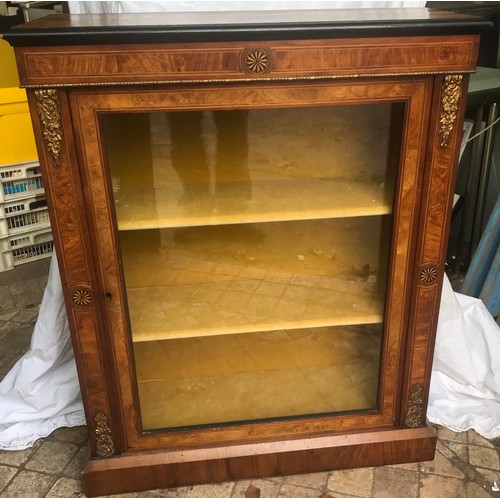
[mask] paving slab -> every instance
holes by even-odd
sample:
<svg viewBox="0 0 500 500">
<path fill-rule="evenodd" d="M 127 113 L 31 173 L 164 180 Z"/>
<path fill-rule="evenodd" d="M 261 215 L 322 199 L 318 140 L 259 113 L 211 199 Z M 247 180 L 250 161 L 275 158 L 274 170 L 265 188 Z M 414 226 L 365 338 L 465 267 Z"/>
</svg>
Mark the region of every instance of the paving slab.
<svg viewBox="0 0 500 500">
<path fill-rule="evenodd" d="M 25 469 L 41 472 L 56 474 L 62 474 L 64 470 L 76 454 L 79 448 L 75 445 L 71 443 L 65 443 L 52 440 L 54 441 L 49 441 L 43 442 L 39 449 L 32 455 L 25 465 Z"/>
<path fill-rule="evenodd" d="M 52 498 L 80 498 L 85 497 L 81 481 L 65 478 L 59 478 L 52 487 L 47 493 L 47 497 Z"/>
<path fill-rule="evenodd" d="M 8 465 L 17 466 L 17 467 L 25 463 L 28 459 L 34 452 L 40 443 L 35 443 L 33 447 L 22 450 L 16 450 L 12 451 L 6 450 L 0 450 L 0 464 Z"/>
<path fill-rule="evenodd" d="M 374 477 L 374 468 L 370 467 L 371 468 L 365 468 L 346 470 L 335 471 L 331 473 L 328 482 L 328 489 L 333 492 L 341 494 L 347 494 L 362 497 L 371 497 Z"/>
<path fill-rule="evenodd" d="M 419 488 L 419 498 L 464 498 L 466 495 L 466 490 L 464 481 L 454 478 L 444 478 L 441 476 L 430 474 L 429 475 L 421 474 Z"/>
<path fill-rule="evenodd" d="M 468 482 L 466 485 L 466 497 L 469 498 L 492 498 L 492 496 L 483 488 L 476 483 L 474 482 Z"/>
<path fill-rule="evenodd" d="M 327 487 L 329 476 L 329 472 L 322 472 L 320 473 L 315 473 L 299 475 L 293 475 L 285 477 L 285 484 L 295 485 L 299 485 L 305 487 L 312 488 L 320 491 L 324 491 Z"/>
<path fill-rule="evenodd" d="M 316 489 L 308 488 L 296 485 L 290 484 L 283 484 L 279 491 L 278 498 L 319 498 L 323 492 L 323 491 Z"/>
<path fill-rule="evenodd" d="M 418 496 L 419 478 L 418 472 L 385 467 L 377 467 L 374 471 L 373 491 L 372 496 L 375 498 L 414 498 Z"/>
<path fill-rule="evenodd" d="M 438 426 L 437 431 L 438 438 L 444 440 L 456 441 L 464 443 L 468 443 L 467 432 L 456 432 L 446 428 Z"/>
<path fill-rule="evenodd" d="M 464 473 L 458 468 L 446 457 L 439 451 L 436 451 L 435 458 L 433 461 L 426 462 L 422 462 L 421 467 L 421 471 L 426 473 L 430 473 L 442 476 L 451 477 L 459 479 L 464 479 Z"/>
<path fill-rule="evenodd" d="M 7 498 L 36 498 L 45 497 L 48 492 L 57 479 L 57 478 L 53 476 L 32 471 L 21 470 L 7 487 L 0 495 L 0 497 Z"/>
<path fill-rule="evenodd" d="M 469 460 L 471 465 L 475 466 L 479 466 L 483 468 L 495 470 L 500 470 L 500 465 L 499 454 L 496 449 L 492 448 L 487 448 L 482 446 L 471 445 L 469 448 Z"/>
<path fill-rule="evenodd" d="M 236 483 L 230 482 L 223 483 L 215 484 L 200 485 L 196 485 L 188 488 L 186 495 L 191 498 L 226 498 L 230 496 L 235 484 Z"/>
<path fill-rule="evenodd" d="M 70 442 L 77 445 L 82 445 L 86 443 L 88 439 L 88 429 L 84 426 L 78 426 L 74 427 L 66 427 L 60 428 L 55 430 L 51 435 L 54 439 L 67 442 Z"/>
<path fill-rule="evenodd" d="M 260 490 L 260 498 L 277 498 L 282 482 L 278 479 L 276 480 L 260 479 L 254 480 L 248 480 L 240 481 L 236 482 L 234 488 L 232 492 L 231 497 L 236 498 L 246 498 L 246 493 L 250 485 L 251 485 Z"/>
<path fill-rule="evenodd" d="M 19 470 L 15 467 L 8 466 L 4 465 L 0 465 L 0 491 L 2 491 L 8 484 L 18 471 Z"/>
</svg>

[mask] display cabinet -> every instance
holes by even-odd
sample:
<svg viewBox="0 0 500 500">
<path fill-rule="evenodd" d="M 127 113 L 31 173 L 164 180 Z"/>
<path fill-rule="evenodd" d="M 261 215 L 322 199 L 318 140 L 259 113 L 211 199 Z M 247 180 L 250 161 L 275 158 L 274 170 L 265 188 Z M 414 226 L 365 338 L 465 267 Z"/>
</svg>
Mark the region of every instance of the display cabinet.
<svg viewBox="0 0 500 500">
<path fill-rule="evenodd" d="M 15 47 L 22 85 L 27 89 L 43 171 L 90 438 L 91 459 L 84 470 L 86 493 L 96 495 L 200 483 L 433 459 L 436 437 L 426 422 L 426 408 L 455 173 L 469 73 L 474 72 L 482 20 L 459 15 L 415 10 L 384 9 L 373 11 L 319 11 L 133 15 L 51 16 L 13 29 L 5 36 Z"/>
</svg>

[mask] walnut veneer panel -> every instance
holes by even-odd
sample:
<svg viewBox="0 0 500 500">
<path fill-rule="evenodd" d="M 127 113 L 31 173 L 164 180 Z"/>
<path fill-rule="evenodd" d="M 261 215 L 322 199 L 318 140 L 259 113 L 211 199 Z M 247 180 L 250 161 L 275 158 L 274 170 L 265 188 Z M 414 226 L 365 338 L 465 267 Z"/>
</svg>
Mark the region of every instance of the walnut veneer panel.
<svg viewBox="0 0 500 500">
<path fill-rule="evenodd" d="M 424 37 L 300 41 L 222 43 L 150 45 L 146 48 L 142 45 L 111 46 L 45 47 L 16 48 L 16 52 L 20 69 L 20 81 L 23 86 L 44 86 L 125 83 L 130 83 L 270 79 L 322 78 L 327 77 L 339 78 L 348 76 L 440 73 L 445 67 L 447 72 L 473 72 L 478 43 L 477 37 L 437 37 Z"/>
<path fill-rule="evenodd" d="M 229 480 L 299 474 L 305 471 L 318 472 L 346 468 L 374 466 L 412 461 L 428 461 L 434 458 L 436 437 L 433 431 L 425 428 L 358 433 L 336 436 L 319 436 L 312 440 L 302 439 L 298 436 L 291 440 L 258 443 L 250 445 L 238 445 L 197 449 L 164 451 L 160 452 L 146 451 L 140 454 L 129 454 L 117 459 L 107 459 L 90 462 L 85 469 L 83 478 L 87 494 L 97 496 L 113 493 L 225 481 Z"/>
<path fill-rule="evenodd" d="M 108 416 L 106 425 L 113 430 L 114 442 L 108 450 L 110 454 L 120 449 L 122 431 L 119 421 L 109 422 L 116 409 L 110 397 L 114 377 L 106 359 L 112 356 L 104 339 L 97 334 L 104 327 L 99 309 L 99 292 L 96 288 L 95 270 L 92 264 L 92 253 L 86 220 L 86 212 L 78 172 L 74 169 L 77 164 L 75 147 L 66 92 L 62 90 L 44 92 L 28 91 L 28 97 L 33 117 L 43 116 L 46 122 L 50 122 L 55 133 L 50 135 L 50 147 L 45 147 L 46 127 L 34 119 L 34 132 L 37 139 L 39 159 L 45 181 L 45 187 L 59 266 L 77 366 L 87 421 L 94 428 L 96 416 L 100 414 Z M 95 434 L 91 431 L 90 438 L 93 448 L 101 446 L 96 442 Z"/>
<path fill-rule="evenodd" d="M 436 109 L 440 110 L 439 121 L 435 115 L 430 125 L 428 171 L 424 183 L 419 238 L 416 244 L 415 280 L 417 285 L 414 294 L 414 302 L 409 321 L 409 329 L 411 333 L 407 347 L 407 367 L 406 380 L 402 401 L 403 413 L 406 417 L 404 424 L 411 426 L 424 418 L 429 389 L 428 382 L 430 378 L 439 310 L 439 303 L 445 266 L 445 257 L 450 224 L 456 169 L 449 166 L 457 164 L 462 133 L 454 133 L 455 127 L 462 123 L 466 102 L 468 78 L 457 75 L 436 79 L 433 97 Z M 421 403 L 417 406 L 413 403 L 417 400 Z M 413 406 L 414 412 L 408 411 Z"/>
<path fill-rule="evenodd" d="M 102 149 L 103 145 L 99 119 L 100 113 L 111 113 L 125 110 L 143 113 L 161 109 L 210 109 L 279 107 L 283 103 L 292 106 L 344 104 L 374 104 L 388 100 L 408 103 L 402 145 L 397 132 L 395 162 L 402 158 L 405 168 L 399 177 L 394 215 L 397 229 L 394 233 L 392 268 L 389 274 L 390 297 L 385 310 L 387 328 L 381 365 L 383 369 L 378 412 L 322 418 L 298 419 L 288 422 L 278 421 L 252 425 L 180 430 L 175 432 L 144 434 L 140 431 L 140 418 L 137 408 L 137 394 L 132 370 L 122 370 L 120 376 L 120 393 L 123 403 L 123 413 L 128 425 L 127 442 L 131 449 L 177 446 L 211 445 L 231 442 L 235 440 L 252 441 L 259 439 L 278 439 L 291 434 L 313 436 L 318 432 L 342 432 L 352 428 L 361 429 L 386 428 L 392 426 L 398 406 L 397 395 L 401 367 L 400 354 L 405 329 L 410 297 L 406 289 L 413 256 L 411 245 L 417 229 L 419 188 L 423 173 L 419 168 L 423 159 L 420 147 L 426 132 L 425 112 L 429 109 L 432 78 L 421 76 L 417 79 L 389 80 L 363 82 L 359 79 L 348 83 L 339 81 L 325 82 L 295 82 L 284 85 L 273 82 L 262 82 L 256 86 L 250 83 L 233 86 L 186 86 L 180 91 L 171 87 L 145 90 L 128 88 L 110 89 L 77 89 L 72 92 L 72 109 L 75 118 L 74 122 L 80 142 L 80 164 L 83 183 L 87 186 L 87 202 L 92 209 L 93 242 L 96 258 L 99 263 L 101 285 L 111 298 L 103 303 L 104 315 L 108 318 L 116 355 L 124 367 L 128 356 L 130 334 L 121 269 L 112 210 L 111 183 Z"/>
</svg>

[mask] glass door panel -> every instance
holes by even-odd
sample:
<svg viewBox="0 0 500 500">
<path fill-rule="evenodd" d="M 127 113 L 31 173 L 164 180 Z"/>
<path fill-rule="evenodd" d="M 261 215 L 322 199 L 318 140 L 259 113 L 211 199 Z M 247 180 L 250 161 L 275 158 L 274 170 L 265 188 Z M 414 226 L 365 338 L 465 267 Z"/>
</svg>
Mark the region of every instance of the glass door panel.
<svg viewBox="0 0 500 500">
<path fill-rule="evenodd" d="M 158 112 L 103 115 L 102 124 L 111 176 L 124 272 L 143 429 L 148 430 L 314 415 L 377 410 L 377 404 L 394 195 L 403 107 L 394 103 L 373 105 L 254 110 Z"/>
</svg>

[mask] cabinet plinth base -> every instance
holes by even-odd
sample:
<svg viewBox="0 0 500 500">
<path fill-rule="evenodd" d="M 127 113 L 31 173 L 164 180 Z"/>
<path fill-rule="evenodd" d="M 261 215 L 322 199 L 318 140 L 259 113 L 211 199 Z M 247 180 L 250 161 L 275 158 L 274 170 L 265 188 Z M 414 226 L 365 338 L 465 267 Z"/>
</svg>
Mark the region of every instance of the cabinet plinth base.
<svg viewBox="0 0 500 500">
<path fill-rule="evenodd" d="M 83 472 L 85 491 L 88 496 L 96 496 L 207 483 L 317 472 L 333 470 L 433 460 L 436 446 L 436 435 L 430 427 L 359 433 L 345 435 L 209 448 L 168 452 L 155 451 L 137 452 L 106 459 L 90 460 Z"/>
</svg>

